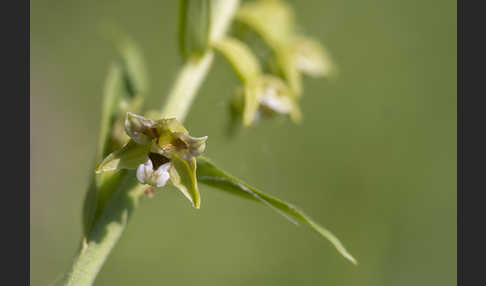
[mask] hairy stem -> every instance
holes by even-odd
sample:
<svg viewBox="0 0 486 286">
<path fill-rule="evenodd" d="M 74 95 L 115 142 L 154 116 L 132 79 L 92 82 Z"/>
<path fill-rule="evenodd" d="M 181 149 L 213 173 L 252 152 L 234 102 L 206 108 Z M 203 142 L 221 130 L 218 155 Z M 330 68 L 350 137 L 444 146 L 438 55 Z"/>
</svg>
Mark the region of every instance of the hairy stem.
<svg viewBox="0 0 486 286">
<path fill-rule="evenodd" d="M 143 195 L 144 186 L 137 183 L 133 172 L 126 172 L 120 179 L 119 187 L 114 191 L 102 213 L 83 242 L 71 268 L 64 281 L 65 286 L 89 286 L 93 284 L 98 274 L 111 251 L 122 234 L 129 220 Z M 169 95 L 168 100 L 162 111 L 164 117 L 176 117 L 179 121 L 183 122 L 196 94 L 208 72 L 213 61 L 214 56 L 212 51 L 208 50 L 201 58 L 188 60 L 182 68 Z M 223 37 L 232 20 L 240 0 L 213 0 L 211 8 L 212 18 L 210 33 L 210 42 L 214 42 Z"/>
</svg>

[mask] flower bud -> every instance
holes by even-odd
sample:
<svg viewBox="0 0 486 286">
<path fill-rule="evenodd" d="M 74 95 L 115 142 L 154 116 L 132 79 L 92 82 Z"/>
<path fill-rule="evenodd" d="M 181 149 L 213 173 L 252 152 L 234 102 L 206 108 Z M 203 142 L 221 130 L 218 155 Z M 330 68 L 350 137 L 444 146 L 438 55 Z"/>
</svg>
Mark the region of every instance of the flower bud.
<svg viewBox="0 0 486 286">
<path fill-rule="evenodd" d="M 128 136 L 132 138 L 137 144 L 148 144 L 156 136 L 153 129 L 152 129 L 155 124 L 153 120 L 146 118 L 130 112 L 128 112 L 125 121 L 125 130 Z"/>
</svg>

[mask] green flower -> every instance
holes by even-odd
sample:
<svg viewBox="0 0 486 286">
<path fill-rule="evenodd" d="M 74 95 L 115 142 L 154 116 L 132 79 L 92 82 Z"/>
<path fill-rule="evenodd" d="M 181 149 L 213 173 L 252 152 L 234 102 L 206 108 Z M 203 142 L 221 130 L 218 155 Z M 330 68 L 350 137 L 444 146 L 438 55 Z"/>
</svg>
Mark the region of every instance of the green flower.
<svg viewBox="0 0 486 286">
<path fill-rule="evenodd" d="M 235 18 L 257 33 L 273 51 L 275 60 L 278 66 L 278 70 L 298 97 L 302 94 L 302 73 L 314 77 L 328 77 L 335 76 L 336 72 L 336 67 L 332 62 L 328 52 L 322 44 L 315 40 L 300 33 L 296 27 L 294 10 L 284 1 L 249 1 L 241 5 Z"/>
<path fill-rule="evenodd" d="M 245 126 L 249 126 L 264 116 L 269 117 L 280 115 L 285 115 L 290 117 L 296 123 L 300 122 L 302 117 L 295 94 L 280 78 L 270 75 L 262 75 L 254 80 L 245 83 L 244 87 L 237 92 L 233 101 L 233 108 L 237 114 L 241 115 Z"/>
<path fill-rule="evenodd" d="M 155 120 L 128 112 L 125 121 L 125 132 L 131 138 L 124 146 L 108 155 L 96 169 L 96 173 L 115 171 L 121 169 L 136 169 L 136 176 L 139 182 L 157 188 L 164 187 L 169 181 L 182 192 L 192 203 L 195 208 L 200 208 L 200 199 L 196 176 L 196 157 L 205 151 L 207 136 L 201 137 L 191 137 L 185 127 L 174 118 Z"/>
<path fill-rule="evenodd" d="M 264 73 L 257 58 L 246 44 L 237 39 L 229 37 L 224 37 L 214 44 L 215 49 L 222 54 L 234 70 L 243 84 L 243 88 L 237 92 L 233 101 L 233 109 L 235 113 L 242 116 L 244 125 L 249 126 L 263 115 L 276 115 L 278 114 L 289 115 L 294 122 L 300 122 L 301 116 L 295 94 L 282 79 L 272 75 Z"/>
</svg>

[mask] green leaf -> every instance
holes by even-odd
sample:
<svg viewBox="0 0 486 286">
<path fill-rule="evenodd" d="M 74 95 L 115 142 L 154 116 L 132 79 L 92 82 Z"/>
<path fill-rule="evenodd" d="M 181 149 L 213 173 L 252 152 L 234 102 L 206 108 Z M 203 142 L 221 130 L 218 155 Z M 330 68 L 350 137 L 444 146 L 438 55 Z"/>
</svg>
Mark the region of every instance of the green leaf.
<svg viewBox="0 0 486 286">
<path fill-rule="evenodd" d="M 135 169 L 141 164 L 147 161 L 149 152 L 151 147 L 151 143 L 147 144 L 138 144 L 131 140 L 120 149 L 115 151 L 106 157 L 99 165 L 96 169 L 96 173 L 100 173 L 113 171 L 121 169 Z"/>
<path fill-rule="evenodd" d="M 207 50 L 209 42 L 209 32 L 211 21 L 210 17 L 211 13 L 211 0 L 180 0 L 179 15 L 179 45 L 181 54 L 185 57 L 200 56 Z"/>
<path fill-rule="evenodd" d="M 234 38 L 226 37 L 221 39 L 217 42 L 213 44 L 214 48 L 220 52 L 228 61 L 231 65 L 239 77 L 243 82 L 247 82 L 257 77 L 261 74 L 261 68 L 257 57 L 253 53 L 248 46 L 239 40 Z"/>
<path fill-rule="evenodd" d="M 105 81 L 104 94 L 103 98 L 102 107 L 101 123 L 99 139 L 97 156 L 96 161 L 100 161 L 105 155 L 107 147 L 106 147 L 113 121 L 116 116 L 118 110 L 117 109 L 119 103 L 123 88 L 122 81 L 122 70 L 119 64 L 112 64 L 109 70 L 108 75 Z"/>
<path fill-rule="evenodd" d="M 183 159 L 177 152 L 174 152 L 171 159 L 171 168 L 169 169 L 170 177 L 171 182 L 183 193 L 186 198 L 188 198 L 196 209 L 200 209 L 200 196 L 197 183 L 196 174 L 196 159 L 192 156 L 187 160 Z"/>
<path fill-rule="evenodd" d="M 286 218 L 293 222 L 296 220 L 306 223 L 308 225 L 322 236 L 329 240 L 338 251 L 342 255 L 354 264 L 358 264 L 353 256 L 348 252 L 339 240 L 339 239 L 328 230 L 315 222 L 303 212 L 294 206 L 277 198 L 266 194 L 261 191 L 226 173 L 217 167 L 207 158 L 201 156 L 197 158 L 198 169 L 197 178 L 199 182 L 230 193 L 236 195 L 249 199 L 260 202 L 270 207 Z"/>
<path fill-rule="evenodd" d="M 85 237 L 87 237 L 91 229 L 98 219 L 108 200 L 116 189 L 118 188 L 120 180 L 125 174 L 122 170 L 122 172 L 110 172 L 99 174 L 93 174 L 83 207 L 83 232 Z"/>
</svg>

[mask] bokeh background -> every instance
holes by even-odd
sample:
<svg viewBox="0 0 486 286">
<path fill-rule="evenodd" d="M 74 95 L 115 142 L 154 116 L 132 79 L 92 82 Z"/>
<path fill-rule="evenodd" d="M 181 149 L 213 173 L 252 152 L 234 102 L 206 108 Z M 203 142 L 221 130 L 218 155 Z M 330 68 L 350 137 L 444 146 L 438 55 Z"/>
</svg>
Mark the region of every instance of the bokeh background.
<svg viewBox="0 0 486 286">
<path fill-rule="evenodd" d="M 171 189 L 143 202 L 97 279 L 97 285 L 368 285 L 456 285 L 456 0 L 368 0 L 292 1 L 300 24 L 308 33 L 327 45 L 340 69 L 340 77 L 334 82 L 306 78 L 302 107 L 305 117 L 302 125 L 296 126 L 285 120 L 265 121 L 253 128 L 244 130 L 233 140 L 225 136 L 228 113 L 228 101 L 239 81 L 221 57 L 217 59 L 185 123 L 193 135 L 209 135 L 207 154 L 223 168 L 267 192 L 294 203 L 335 233 L 361 263 L 356 267 L 341 257 L 327 242 L 305 226 L 296 227 L 266 208 L 201 185 L 202 209 L 194 211 L 181 194 Z M 147 61 L 151 85 L 147 105 L 156 109 L 162 104 L 181 62 L 177 49 L 177 1 L 138 0 L 96 1 L 31 0 L 30 49 L 31 87 L 31 152 L 30 261 L 31 285 L 53 285 L 69 267 L 81 238 L 81 209 L 96 148 L 103 83 L 109 66 L 116 55 L 113 45 L 102 36 L 101 28 L 104 22 L 115 23 L 139 43 Z"/>
</svg>

